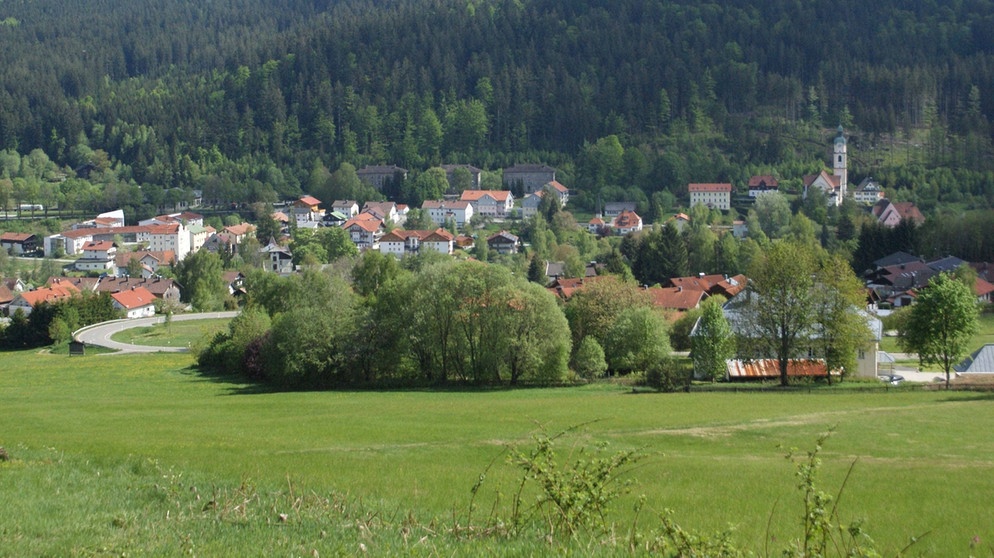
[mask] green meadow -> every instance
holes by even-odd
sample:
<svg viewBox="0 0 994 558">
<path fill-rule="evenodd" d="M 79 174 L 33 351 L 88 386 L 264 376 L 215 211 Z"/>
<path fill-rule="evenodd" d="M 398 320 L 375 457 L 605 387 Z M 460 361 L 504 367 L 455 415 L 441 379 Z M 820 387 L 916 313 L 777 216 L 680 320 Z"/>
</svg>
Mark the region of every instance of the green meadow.
<svg viewBox="0 0 994 558">
<path fill-rule="evenodd" d="M 175 346 L 188 347 L 205 338 L 209 338 L 219 331 L 226 331 L 230 319 L 205 319 L 207 320 L 173 321 L 168 324 L 156 324 L 151 326 L 122 330 L 110 336 L 114 340 L 123 343 L 161 347 Z"/>
<path fill-rule="evenodd" d="M 659 528 L 658 514 L 669 508 L 682 527 L 709 533 L 732 528 L 732 541 L 761 555 L 776 554 L 800 535 L 801 498 L 794 465 L 783 457 L 789 448 L 811 449 L 820 434 L 835 429 L 822 452 L 821 488 L 835 495 L 855 461 L 838 506 L 843 521 L 860 519 L 883 555 L 897 555 L 913 537 L 922 537 L 906 554 L 934 556 L 989 554 L 994 535 L 989 509 L 994 496 L 994 398 L 987 394 L 912 390 L 801 389 L 792 392 L 637 394 L 627 387 L 607 383 L 571 388 L 492 391 L 271 392 L 227 378 L 200 375 L 187 355 L 99 355 L 72 357 L 31 351 L 0 355 L 0 443 L 11 457 L 0 465 L 0 556 L 185 555 L 532 555 L 560 552 L 617 556 L 631 552 L 628 532 L 635 523 L 641 533 Z M 504 512 L 521 476 L 505 458 L 507 446 L 529 447 L 532 435 L 544 428 L 550 434 L 580 424 L 576 434 L 562 439 L 562 452 L 639 450 L 643 456 L 622 478 L 633 481 L 633 492 L 616 500 L 608 517 L 617 535 L 572 541 L 564 548 L 527 533 L 514 539 L 454 535 L 469 524 L 488 525 Z M 472 517 L 467 518 L 472 486 L 486 473 Z M 647 505 L 636 518 L 633 503 L 643 494 Z"/>
</svg>

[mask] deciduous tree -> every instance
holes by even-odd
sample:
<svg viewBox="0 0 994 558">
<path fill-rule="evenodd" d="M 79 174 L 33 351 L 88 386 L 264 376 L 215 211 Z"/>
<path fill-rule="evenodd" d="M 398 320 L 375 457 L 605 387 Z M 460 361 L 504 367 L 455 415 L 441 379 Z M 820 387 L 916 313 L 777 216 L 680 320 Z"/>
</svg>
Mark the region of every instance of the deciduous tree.
<svg viewBox="0 0 994 558">
<path fill-rule="evenodd" d="M 968 344 L 978 327 L 978 305 L 972 290 L 946 273 L 942 273 L 931 280 L 927 288 L 921 290 L 899 332 L 899 343 L 907 352 L 916 352 L 923 364 L 936 364 L 942 367 L 946 377 L 946 388 L 949 389 L 951 368 L 967 353 Z"/>
<path fill-rule="evenodd" d="M 714 380 L 722 377 L 726 371 L 726 360 L 733 357 L 735 350 L 735 341 L 729 324 L 723 313 L 722 306 L 723 298 L 713 297 L 704 301 L 701 307 L 701 314 L 691 339 L 691 357 L 693 361 L 696 376 Z"/>
</svg>

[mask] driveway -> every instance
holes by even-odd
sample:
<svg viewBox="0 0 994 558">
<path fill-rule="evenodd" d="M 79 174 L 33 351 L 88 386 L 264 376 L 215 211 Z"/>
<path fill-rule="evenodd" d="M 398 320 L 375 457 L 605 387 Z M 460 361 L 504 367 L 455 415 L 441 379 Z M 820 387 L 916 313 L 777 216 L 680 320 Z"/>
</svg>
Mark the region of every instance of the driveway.
<svg viewBox="0 0 994 558">
<path fill-rule="evenodd" d="M 88 344 L 101 346 L 116 350 L 122 353 L 182 352 L 188 352 L 188 347 L 164 347 L 126 344 L 112 340 L 111 336 L 126 329 L 151 326 L 166 321 L 162 315 L 146 318 L 113 320 L 85 327 L 75 332 L 73 336 L 75 340 Z M 173 322 L 181 321 L 211 319 L 233 318 L 237 315 L 237 311 L 189 314 L 179 314 L 172 317 Z"/>
</svg>

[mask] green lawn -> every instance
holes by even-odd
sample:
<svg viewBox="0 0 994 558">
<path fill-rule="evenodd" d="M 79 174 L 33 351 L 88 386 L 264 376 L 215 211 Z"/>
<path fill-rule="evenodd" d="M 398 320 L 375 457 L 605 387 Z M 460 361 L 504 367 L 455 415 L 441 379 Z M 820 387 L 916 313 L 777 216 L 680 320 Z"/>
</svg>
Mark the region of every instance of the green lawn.
<svg viewBox="0 0 994 558">
<path fill-rule="evenodd" d="M 507 444 L 526 444 L 539 424 L 553 430 L 588 422 L 574 443 L 608 445 L 609 452 L 639 447 L 645 456 L 628 475 L 648 503 L 638 522 L 644 530 L 657 525 L 656 513 L 670 507 L 681 525 L 710 532 L 734 525 L 734 540 L 762 554 L 766 528 L 776 539 L 770 552 L 799 535 L 800 502 L 793 465 L 784 459 L 785 447 L 808 449 L 825 429 L 837 430 L 824 449 L 824 489 L 834 494 L 853 459 L 858 461 L 841 502 L 843 519 L 866 518 L 865 526 L 885 555 L 893 555 L 915 535 L 932 532 L 914 547 L 913 555 L 968 555 L 974 536 L 987 548 L 994 535 L 988 512 L 994 492 L 994 415 L 991 396 L 956 392 L 823 390 L 783 393 L 632 394 L 630 389 L 613 385 L 506 391 L 429 391 L 265 393 L 254 386 L 197 374 L 188 355 L 98 355 L 81 357 L 22 352 L 2 354 L 0 441 L 14 460 L 0 465 L 0 555 L 182 554 L 219 555 L 360 555 L 359 543 L 373 553 L 535 555 L 549 551 L 539 539 L 457 542 L 442 535 L 465 516 L 473 484 L 492 462 L 478 500 L 477 519 L 487 515 L 498 487 L 504 501 L 516 490 L 515 473 L 501 456 Z M 622 540 L 632 517 L 633 494 L 622 499 L 613 511 Z M 617 548 L 582 548 L 580 554 L 622 553 Z"/>
<path fill-rule="evenodd" d="M 163 324 L 124 330 L 114 334 L 110 337 L 115 341 L 138 345 L 161 346 L 176 346 L 187 347 L 201 339 L 212 335 L 217 332 L 226 330 L 231 319 L 206 319 L 208 320 L 172 321 L 168 326 Z"/>
<path fill-rule="evenodd" d="M 969 345 L 969 351 L 971 353 L 986 344 L 994 343 L 994 313 L 984 313 L 980 315 L 979 324 L 979 329 L 972 339 Z M 905 352 L 899 347 L 897 337 L 884 337 L 881 342 L 880 346 L 880 350 L 888 352 Z"/>
</svg>

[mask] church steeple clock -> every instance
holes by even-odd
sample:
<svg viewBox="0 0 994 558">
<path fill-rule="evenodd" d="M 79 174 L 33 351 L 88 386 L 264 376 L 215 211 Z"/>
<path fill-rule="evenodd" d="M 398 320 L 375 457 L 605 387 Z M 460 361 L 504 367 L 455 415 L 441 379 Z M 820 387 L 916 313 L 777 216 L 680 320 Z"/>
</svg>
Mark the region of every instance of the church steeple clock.
<svg viewBox="0 0 994 558">
<path fill-rule="evenodd" d="M 847 143 L 841 123 L 837 129 L 838 134 L 834 141 L 833 164 L 833 175 L 839 177 L 839 193 L 840 197 L 839 202 L 846 197 L 848 180 L 847 177 Z"/>
</svg>

